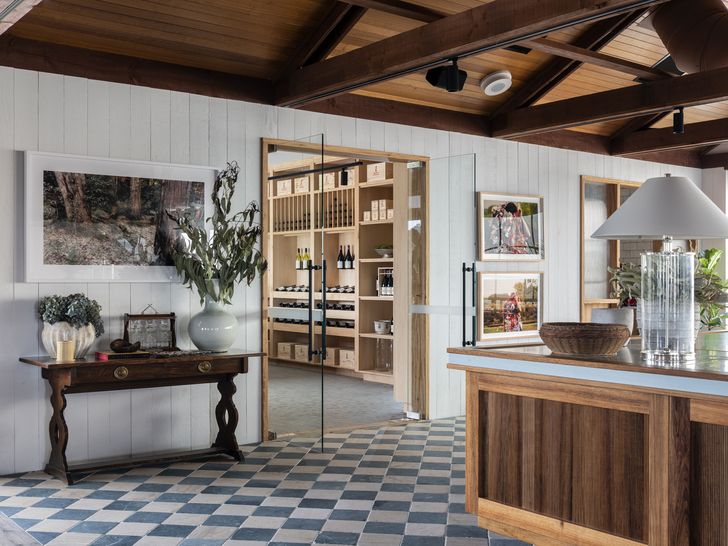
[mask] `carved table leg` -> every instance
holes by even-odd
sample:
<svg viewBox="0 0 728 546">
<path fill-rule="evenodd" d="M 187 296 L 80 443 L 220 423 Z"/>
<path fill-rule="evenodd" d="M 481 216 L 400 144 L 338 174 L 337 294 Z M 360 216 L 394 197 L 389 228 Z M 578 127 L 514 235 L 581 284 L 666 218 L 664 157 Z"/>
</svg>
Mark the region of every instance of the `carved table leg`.
<svg viewBox="0 0 728 546">
<path fill-rule="evenodd" d="M 231 456 L 240 462 L 244 459 L 242 452 L 239 447 L 235 434 L 239 418 L 238 412 L 233 401 L 233 396 L 237 390 L 234 381 L 235 374 L 231 374 L 223 377 L 218 382 L 218 389 L 221 394 L 221 398 L 217 406 L 215 411 L 218 428 L 218 433 L 215 441 L 212 445 L 212 447 L 223 449 L 225 453 Z"/>
<path fill-rule="evenodd" d="M 64 390 L 69 384 L 69 373 L 65 370 L 51 375 L 48 379 L 51 387 L 51 395 L 50 399 L 53 412 L 49 425 L 49 431 L 51 451 L 48 463 L 44 471 L 49 474 L 59 478 L 71 485 L 73 481 L 69 471 L 65 452 L 68 442 L 68 428 L 65 420 L 64 413 L 67 403 Z"/>
</svg>

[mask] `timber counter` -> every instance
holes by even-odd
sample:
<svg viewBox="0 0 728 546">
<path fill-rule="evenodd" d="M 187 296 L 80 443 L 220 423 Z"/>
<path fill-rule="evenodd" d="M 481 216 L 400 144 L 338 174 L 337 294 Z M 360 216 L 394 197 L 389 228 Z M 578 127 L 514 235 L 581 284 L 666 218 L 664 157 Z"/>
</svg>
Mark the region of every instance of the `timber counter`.
<svg viewBox="0 0 728 546">
<path fill-rule="evenodd" d="M 493 349 L 449 349 L 449 367 L 466 372 L 466 510 L 478 515 L 480 526 L 541 546 L 592 545 L 640 546 L 728 546 L 728 334 L 701 335 L 696 361 L 690 365 L 652 366 L 641 361 L 638 344 L 623 349 L 614 357 L 577 357 L 552 355 L 545 346 Z"/>
</svg>

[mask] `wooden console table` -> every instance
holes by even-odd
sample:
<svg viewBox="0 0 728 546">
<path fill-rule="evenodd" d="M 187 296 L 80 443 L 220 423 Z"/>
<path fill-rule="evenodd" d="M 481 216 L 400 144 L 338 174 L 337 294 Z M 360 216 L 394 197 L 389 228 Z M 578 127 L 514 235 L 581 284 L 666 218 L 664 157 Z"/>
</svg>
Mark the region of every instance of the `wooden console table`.
<svg viewBox="0 0 728 546">
<path fill-rule="evenodd" d="M 235 434 L 239 416 L 232 397 L 236 391 L 234 377 L 240 373 L 247 373 L 249 359 L 264 354 L 233 351 L 216 354 L 192 354 L 141 359 L 124 359 L 101 361 L 88 358 L 76 361 L 58 362 L 48 357 L 21 357 L 20 362 L 41 368 L 43 378 L 49 382 L 52 391 L 50 400 L 53 412 L 49 425 L 51 452 L 45 472 L 66 481 L 69 485 L 73 483 L 75 474 L 101 470 L 129 464 L 136 465 L 153 462 L 157 463 L 207 458 L 221 454 L 228 455 L 239 461 L 243 459 Z M 65 454 L 70 432 L 64 417 L 67 394 L 210 383 L 218 383 L 221 398 L 215 411 L 218 428 L 217 437 L 209 449 L 162 455 L 153 458 L 113 461 L 69 467 Z"/>
</svg>

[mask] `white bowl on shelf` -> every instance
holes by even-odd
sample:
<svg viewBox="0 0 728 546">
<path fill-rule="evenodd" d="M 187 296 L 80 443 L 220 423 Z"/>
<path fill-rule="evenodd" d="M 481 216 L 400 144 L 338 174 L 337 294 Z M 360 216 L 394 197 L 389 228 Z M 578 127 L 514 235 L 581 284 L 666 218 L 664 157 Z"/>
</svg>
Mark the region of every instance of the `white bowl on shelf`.
<svg viewBox="0 0 728 546">
<path fill-rule="evenodd" d="M 374 320 L 374 330 L 375 334 L 382 335 L 387 335 L 391 334 L 391 325 L 392 321 L 388 320 Z"/>
<path fill-rule="evenodd" d="M 374 250 L 380 257 L 385 258 L 393 258 L 393 248 L 385 249 L 379 248 L 375 248 Z"/>
</svg>

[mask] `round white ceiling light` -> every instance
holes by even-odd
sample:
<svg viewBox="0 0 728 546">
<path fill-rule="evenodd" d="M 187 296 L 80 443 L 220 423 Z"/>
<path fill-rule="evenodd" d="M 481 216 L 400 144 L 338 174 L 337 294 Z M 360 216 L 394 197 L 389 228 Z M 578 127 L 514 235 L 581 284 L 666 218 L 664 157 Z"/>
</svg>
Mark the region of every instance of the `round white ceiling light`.
<svg viewBox="0 0 728 546">
<path fill-rule="evenodd" d="M 502 94 L 510 88 L 512 84 L 512 75 L 507 69 L 502 71 L 498 71 L 485 76 L 480 82 L 480 87 L 485 94 L 489 96 L 494 96 Z"/>
</svg>

